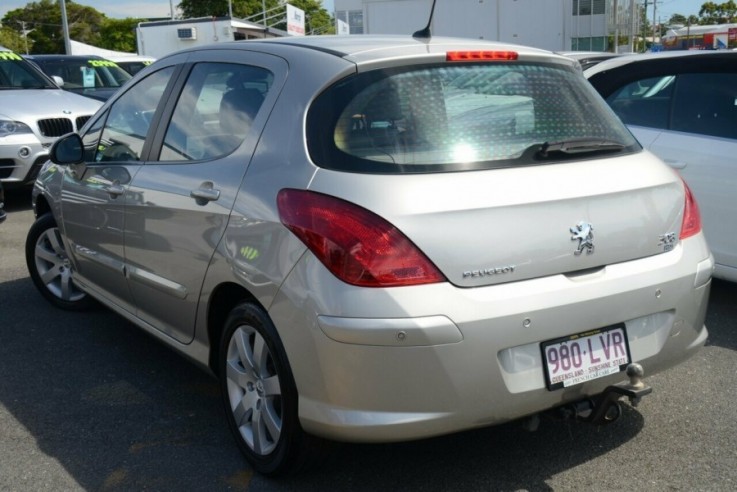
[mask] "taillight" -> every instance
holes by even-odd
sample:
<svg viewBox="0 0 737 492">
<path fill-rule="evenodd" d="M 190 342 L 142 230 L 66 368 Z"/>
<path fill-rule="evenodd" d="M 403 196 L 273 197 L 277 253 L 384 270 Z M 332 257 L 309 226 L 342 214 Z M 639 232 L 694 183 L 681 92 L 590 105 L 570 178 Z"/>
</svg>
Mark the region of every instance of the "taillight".
<svg viewBox="0 0 737 492">
<path fill-rule="evenodd" d="M 701 219 L 699 209 L 696 201 L 690 189 L 684 181 L 685 197 L 685 202 L 680 239 L 685 239 L 694 235 L 701 231 Z"/>
<path fill-rule="evenodd" d="M 416 285 L 446 281 L 444 277 L 422 252 L 398 229 L 379 216 L 359 206 L 331 196 L 303 190 L 283 189 L 278 194 L 277 201 L 280 219 L 336 277 L 349 284 L 367 287 L 382 287 Z"/>
<path fill-rule="evenodd" d="M 471 61 L 513 61 L 518 59 L 518 53 L 514 51 L 455 51 L 446 53 L 446 61 L 450 62 Z"/>
</svg>

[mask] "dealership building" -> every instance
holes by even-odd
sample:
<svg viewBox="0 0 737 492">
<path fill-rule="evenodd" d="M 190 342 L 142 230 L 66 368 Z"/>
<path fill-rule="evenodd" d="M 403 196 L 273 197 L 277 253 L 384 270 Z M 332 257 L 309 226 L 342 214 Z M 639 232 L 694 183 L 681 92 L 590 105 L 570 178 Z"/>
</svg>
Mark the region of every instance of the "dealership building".
<svg viewBox="0 0 737 492">
<path fill-rule="evenodd" d="M 462 37 L 491 40 L 520 44 L 558 51 L 578 50 L 583 51 L 614 51 L 614 47 L 610 45 L 614 39 L 619 39 L 618 51 L 631 51 L 635 35 L 639 30 L 639 14 L 642 4 L 640 0 L 437 0 L 431 28 L 434 35 Z M 410 34 L 424 27 L 429 17 L 432 0 L 334 0 L 335 18 L 347 24 L 350 34 Z"/>
</svg>

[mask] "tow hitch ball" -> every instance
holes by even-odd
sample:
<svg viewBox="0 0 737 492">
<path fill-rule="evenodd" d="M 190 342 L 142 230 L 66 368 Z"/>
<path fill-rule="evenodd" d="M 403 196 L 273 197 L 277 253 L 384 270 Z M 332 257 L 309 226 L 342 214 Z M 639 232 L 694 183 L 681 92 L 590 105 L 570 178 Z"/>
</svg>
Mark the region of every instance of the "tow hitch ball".
<svg viewBox="0 0 737 492">
<path fill-rule="evenodd" d="M 641 365 L 637 363 L 630 363 L 625 370 L 630 381 L 608 386 L 602 394 L 596 397 L 567 405 L 558 409 L 562 417 L 577 419 L 597 425 L 604 425 L 616 421 L 622 413 L 620 398 L 627 397 L 632 406 L 636 407 L 642 398 L 652 392 L 652 388 L 643 382 L 644 371 Z"/>
</svg>

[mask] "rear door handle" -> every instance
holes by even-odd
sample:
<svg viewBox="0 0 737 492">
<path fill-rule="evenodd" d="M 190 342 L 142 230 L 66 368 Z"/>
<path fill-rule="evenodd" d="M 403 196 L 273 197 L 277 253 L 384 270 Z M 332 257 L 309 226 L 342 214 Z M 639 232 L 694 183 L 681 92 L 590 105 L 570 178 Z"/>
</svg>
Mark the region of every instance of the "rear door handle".
<svg viewBox="0 0 737 492">
<path fill-rule="evenodd" d="M 218 200 L 220 195 L 220 190 L 214 188 L 213 183 L 208 181 L 201 184 L 199 188 L 191 191 L 190 196 L 195 199 L 196 203 L 199 205 L 205 205 L 209 202 Z"/>
</svg>

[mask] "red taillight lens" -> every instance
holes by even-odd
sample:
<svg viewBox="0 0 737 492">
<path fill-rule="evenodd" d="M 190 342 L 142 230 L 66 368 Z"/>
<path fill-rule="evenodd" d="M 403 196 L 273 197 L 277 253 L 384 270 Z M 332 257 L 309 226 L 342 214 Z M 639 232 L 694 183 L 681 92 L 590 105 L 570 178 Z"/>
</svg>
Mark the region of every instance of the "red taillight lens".
<svg viewBox="0 0 737 492">
<path fill-rule="evenodd" d="M 684 181 L 685 197 L 685 202 L 680 239 L 685 239 L 698 233 L 702 230 L 701 219 L 699 209 L 696 201 L 690 189 Z"/>
<path fill-rule="evenodd" d="M 471 61 L 513 61 L 518 59 L 518 53 L 514 51 L 455 51 L 455 52 L 446 52 L 446 61 L 450 62 Z"/>
<path fill-rule="evenodd" d="M 381 287 L 416 285 L 446 281 L 444 277 L 419 249 L 395 227 L 377 215 L 356 205 L 334 197 L 304 190 L 284 189 L 279 192 L 277 202 L 281 222 L 300 238 L 315 256 L 338 278 L 349 284 L 368 287 Z"/>
</svg>

